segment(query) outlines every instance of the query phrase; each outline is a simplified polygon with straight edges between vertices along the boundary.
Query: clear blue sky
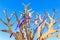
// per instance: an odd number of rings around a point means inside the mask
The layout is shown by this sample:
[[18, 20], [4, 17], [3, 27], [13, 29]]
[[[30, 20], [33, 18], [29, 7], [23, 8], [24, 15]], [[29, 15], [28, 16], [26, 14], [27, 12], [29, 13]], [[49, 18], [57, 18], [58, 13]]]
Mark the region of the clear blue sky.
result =
[[[24, 11], [22, 3], [26, 3], [24, 4], [30, 3], [30, 7], [35, 11], [42, 15], [43, 16], [44, 15], [43, 12], [45, 8], [47, 12], [48, 11], [50, 14], [51, 16], [53, 12], [53, 10], [55, 7], [58, 11], [55, 17], [55, 18], [60, 17], [59, 14], [60, 16], [60, 0], [0, 0], [0, 16], [5, 22], [5, 16], [4, 18], [3, 10], [6, 8], [8, 12], [8, 16], [10, 16], [10, 15], [13, 11], [17, 11], [18, 14], [20, 10], [21, 11]], [[10, 38], [9, 37], [10, 34], [3, 32], [0, 31], [0, 40], [15, 40], [14, 37]], [[0, 30], [3, 29], [9, 29], [7, 27], [0, 22]], [[60, 39], [59, 39], [56, 37], [51, 37], [46, 40], [60, 40]], [[19, 16], [21, 15], [17, 14], [19, 18]], [[13, 31], [14, 27], [14, 25], [12, 29]], [[34, 40], [35, 40], [35, 39], [34, 38]]]

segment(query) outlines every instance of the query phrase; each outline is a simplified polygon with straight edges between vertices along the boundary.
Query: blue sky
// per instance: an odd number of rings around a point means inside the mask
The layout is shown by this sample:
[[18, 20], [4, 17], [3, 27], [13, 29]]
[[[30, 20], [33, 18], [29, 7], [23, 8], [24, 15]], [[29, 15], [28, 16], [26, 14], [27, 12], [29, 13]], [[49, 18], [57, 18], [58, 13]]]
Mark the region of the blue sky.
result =
[[[45, 8], [47, 12], [48, 11], [50, 14], [51, 16], [53, 12], [53, 10], [55, 7], [58, 11], [55, 17], [56, 18], [60, 17], [59, 15], [60, 13], [60, 0], [0, 0], [0, 16], [5, 22], [5, 16], [4, 18], [3, 10], [6, 8], [8, 12], [8, 16], [10, 16], [10, 15], [13, 11], [17, 11], [18, 14], [20, 10], [21, 11], [24, 11], [24, 7], [23, 7], [22, 3], [26, 3], [24, 4], [30, 3], [30, 6], [29, 7], [33, 9], [33, 10], [37, 12], [43, 16], [44, 14], [43, 15], [44, 11]], [[0, 40], [15, 40], [14, 37], [10, 38], [9, 37], [10, 34], [3, 32], [0, 31]], [[4, 25], [2, 23], [2, 22], [0, 22], [0, 30], [3, 29], [9, 29]], [[55, 37], [51, 37], [46, 40], [60, 40], [59, 38]], [[16, 24], [12, 27], [13, 32], [14, 30], [13, 31], [14, 27]], [[19, 16], [21, 15], [17, 14], [19, 18]], [[14, 20], [14, 17], [13, 18]], [[35, 40], [35, 39], [34, 38], [34, 40]]]

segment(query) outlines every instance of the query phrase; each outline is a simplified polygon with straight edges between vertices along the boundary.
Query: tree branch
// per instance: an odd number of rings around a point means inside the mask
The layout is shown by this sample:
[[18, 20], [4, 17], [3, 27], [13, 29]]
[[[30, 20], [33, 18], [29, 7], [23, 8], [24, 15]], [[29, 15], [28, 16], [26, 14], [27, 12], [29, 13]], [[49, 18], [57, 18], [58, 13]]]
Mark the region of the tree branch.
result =
[[16, 20], [12, 22], [11, 26], [13, 26], [16, 21]]
[[53, 24], [54, 26], [58, 21], [59, 23], [60, 19], [59, 17], [58, 20], [57, 18]]
[[9, 20], [11, 20], [14, 15], [14, 13], [10, 15]]
[[16, 13], [16, 11], [12, 12], [15, 14], [17, 22], [18, 20], [19, 22], [19, 19]]
[[54, 17], [57, 11], [55, 8], [52, 16], [53, 20], [54, 18]]
[[7, 27], [7, 23], [5, 22], [0, 18], [0, 21], [6, 25]]
[[0, 30], [3, 32], [11, 33], [11, 31], [9, 30]]

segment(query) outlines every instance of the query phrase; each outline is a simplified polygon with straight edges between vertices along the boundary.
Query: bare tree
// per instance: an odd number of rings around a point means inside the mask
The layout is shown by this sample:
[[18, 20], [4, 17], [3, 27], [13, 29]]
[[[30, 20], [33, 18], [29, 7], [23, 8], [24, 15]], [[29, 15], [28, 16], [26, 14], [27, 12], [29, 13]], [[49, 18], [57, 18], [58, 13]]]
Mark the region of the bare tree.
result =
[[[60, 21], [60, 18], [57, 19], [54, 19], [54, 16], [55, 16], [56, 12], [58, 11], [55, 8], [53, 13], [52, 18], [46, 10], [44, 11], [44, 16], [42, 18], [41, 15], [39, 15], [38, 13], [35, 13], [36, 14], [36, 17], [34, 21], [30, 20], [32, 18], [32, 14], [34, 11], [30, 12], [32, 10], [31, 8], [30, 9], [28, 8], [29, 4], [25, 4], [23, 3], [25, 12], [24, 13], [22, 12], [19, 13], [22, 14], [23, 17], [21, 18], [20, 19], [18, 18], [16, 11], [13, 11], [13, 13], [11, 14], [11, 16], [8, 18], [8, 16], [7, 16], [7, 10], [6, 9], [4, 10], [4, 14], [6, 18], [6, 22], [2, 20], [0, 17], [0, 20], [4, 24], [9, 28], [8, 30], [0, 30], [4, 32], [10, 33], [11, 34], [10, 37], [13, 35], [15, 37], [16, 40], [34, 40], [35, 34], [36, 34], [36, 32], [38, 32], [38, 35], [37, 34], [38, 37], [37, 40], [46, 40], [46, 38], [50, 37], [50, 36], [57, 36], [57, 37], [60, 37], [59, 33], [60, 34], [60, 31], [58, 30], [60, 28], [60, 26], [59, 26], [56, 29], [52, 27], [57, 23]], [[17, 30], [18, 27], [20, 30], [19, 32], [16, 32], [16, 33], [12, 32], [11, 27], [14, 25], [14, 23], [16, 23], [16, 20], [18, 24], [17, 25], [16, 29], [15, 30]], [[30, 22], [33, 22], [37, 26], [36, 29], [32, 29], [30, 28]], [[47, 27], [48, 30], [44, 34], [42, 34], [42, 31], [43, 31], [44, 27]], [[10, 21], [14, 15], [16, 18], [15, 21], [12, 22], [12, 23], [10, 24]], [[54, 32], [57, 32], [57, 34], [54, 34]], [[24, 33], [21, 31], [24, 30]], [[47, 17], [45, 18], [46, 15]], [[21, 20], [23, 21], [21, 22]], [[39, 21], [41, 22], [39, 23]], [[38, 19], [40, 19], [38, 20]], [[32, 30], [34, 30], [32, 31]], [[23, 19], [23, 20], [22, 19]], [[34, 32], [33, 31], [34, 31]], [[33, 32], [33, 33], [32, 33]]]

